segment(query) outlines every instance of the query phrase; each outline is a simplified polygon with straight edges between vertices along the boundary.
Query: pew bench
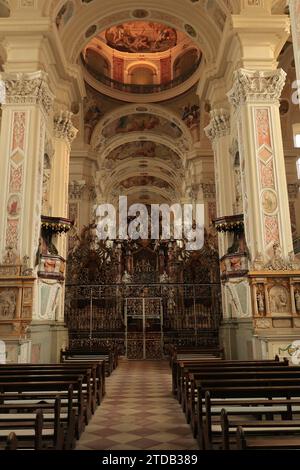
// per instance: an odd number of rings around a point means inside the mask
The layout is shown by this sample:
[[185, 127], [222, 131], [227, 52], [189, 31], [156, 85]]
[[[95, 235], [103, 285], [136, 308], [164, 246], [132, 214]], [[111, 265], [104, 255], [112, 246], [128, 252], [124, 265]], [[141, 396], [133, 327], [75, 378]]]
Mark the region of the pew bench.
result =
[[25, 406], [33, 404], [36, 405], [42, 404], [46, 406], [55, 402], [55, 398], [59, 396], [61, 401], [61, 405], [64, 412], [68, 409], [68, 416], [71, 416], [71, 409], [75, 408], [75, 433], [78, 440], [85, 427], [87, 419], [87, 403], [84, 397], [82, 386], [82, 378], [77, 378], [72, 380], [46, 381], [20, 381], [15, 379], [15, 381], [3, 382], [0, 381], [0, 405], [4, 404], [10, 406], [11, 408], [20, 403]]
[[187, 422], [190, 423], [195, 436], [194, 424], [195, 425], [197, 391], [197, 386], [201, 385], [201, 382], [210, 380], [212, 384], [218, 385], [222, 380], [229, 381], [232, 386], [239, 385], [241, 380], [254, 380], [255, 382], [261, 380], [286, 380], [291, 379], [300, 381], [300, 367], [291, 367], [279, 368], [265, 367], [259, 368], [245, 367], [238, 370], [228, 367], [229, 368], [224, 367], [222, 371], [218, 370], [213, 370], [208, 368], [204, 369], [200, 372], [187, 372], [187, 376], [185, 378], [183, 394], [183, 409], [186, 415]]
[[283, 435], [278, 436], [278, 431], [270, 428], [262, 435], [259, 436], [259, 438], [251, 436], [247, 428], [246, 433], [242, 426], [238, 426], [236, 433], [236, 449], [239, 450], [300, 450], [300, 436], [298, 432], [296, 434], [294, 429], [286, 428]]
[[[270, 416], [271, 412], [269, 409], [270, 406], [278, 406], [282, 408], [276, 410], [277, 414], [285, 417], [289, 417], [291, 412], [293, 413], [292, 407], [299, 407], [300, 395], [300, 385], [289, 385], [285, 384], [279, 385], [264, 385], [260, 383], [259, 385], [246, 385], [244, 382], [242, 386], [231, 387], [228, 380], [227, 386], [221, 387], [216, 387], [203, 385], [198, 387], [197, 414], [197, 438], [200, 450], [205, 448], [205, 442], [209, 441], [214, 436], [209, 434], [212, 430], [210, 421], [206, 422], [205, 407], [205, 397], [207, 401], [206, 391], [208, 392], [212, 405], [221, 406], [222, 403], [224, 407], [235, 406], [234, 401], [239, 401], [238, 406], [246, 406], [265, 406], [268, 408], [268, 414], [263, 410], [258, 410], [257, 414], [262, 414], [266, 413], [265, 416]], [[255, 412], [251, 409], [249, 413], [255, 416]], [[242, 409], [241, 412], [245, 414], [248, 413]], [[213, 423], [218, 425], [221, 423]], [[215, 428], [216, 432], [219, 429]]]
[[18, 441], [18, 449], [27, 450], [62, 450], [64, 446], [64, 436], [63, 429], [60, 422], [60, 399], [57, 397], [55, 404], [55, 415], [54, 420], [44, 422], [44, 418], [42, 410], [38, 410], [35, 416], [31, 415], [18, 420], [13, 418], [5, 420], [0, 420], [0, 449], [7, 449], [8, 441], [8, 435], [14, 434], [15, 438], [14, 446]]
[[73, 374], [74, 375], [83, 376], [83, 387], [86, 386], [84, 379], [88, 380], [86, 376], [90, 375], [91, 387], [92, 391], [91, 396], [91, 401], [92, 413], [94, 412], [98, 404], [100, 404], [105, 393], [105, 366], [103, 360], [101, 362], [67, 364], [43, 365], [30, 365], [32, 364], [24, 365], [10, 365], [0, 366], [0, 375], [12, 375], [10, 376], [27, 374], [56, 375], [62, 375], [64, 376]]
[[223, 421], [224, 417], [224, 409], [226, 409], [226, 419], [229, 419], [235, 426], [235, 432], [238, 425], [246, 423], [253, 428], [258, 427], [264, 424], [273, 423], [274, 425], [278, 423], [282, 427], [286, 422], [287, 426], [291, 422], [296, 423], [300, 423], [300, 419], [292, 421], [297, 415], [299, 419], [300, 408], [300, 399], [291, 400], [289, 399], [284, 400], [254, 399], [249, 398], [245, 399], [225, 400], [210, 400], [210, 395], [208, 390], [205, 395], [205, 405], [203, 409], [204, 414], [202, 435], [203, 435], [205, 449], [210, 450], [219, 446], [225, 450], [229, 449], [229, 439], [224, 445], [225, 439], [224, 431], [228, 437], [226, 425]]
[[116, 351], [112, 350], [106, 350], [88, 351], [84, 350], [68, 349], [70, 350], [61, 351], [61, 361], [62, 363], [75, 361], [104, 360], [106, 365], [106, 372], [108, 377], [118, 365], [118, 355]]
[[[221, 429], [222, 436], [220, 450], [229, 450], [233, 448], [233, 442], [236, 442], [236, 433], [239, 426], [243, 428], [244, 432], [250, 437], [253, 444], [258, 444], [262, 447], [264, 440], [264, 447], [267, 440], [269, 445], [270, 444], [276, 445], [285, 443], [300, 448], [300, 420], [289, 420], [281, 421], [277, 420], [267, 421], [268, 420], [257, 422], [258, 421], [236, 420], [228, 416], [227, 412], [224, 408], [221, 413]], [[276, 443], [274, 442], [274, 438], [276, 438]]]
[[226, 360], [208, 360], [208, 361], [197, 359], [182, 359], [174, 361], [173, 365], [172, 374], [172, 387], [174, 395], [177, 395], [178, 399], [181, 399], [180, 394], [180, 385], [181, 377], [183, 372], [182, 369], [191, 367], [196, 369], [199, 368], [209, 367], [213, 368], [220, 367], [218, 368], [229, 367], [241, 367], [245, 366], [252, 367], [261, 367], [265, 366], [280, 367], [285, 367], [289, 365], [288, 360], [280, 361], [276, 359], [275, 360], [257, 361], [248, 361]]

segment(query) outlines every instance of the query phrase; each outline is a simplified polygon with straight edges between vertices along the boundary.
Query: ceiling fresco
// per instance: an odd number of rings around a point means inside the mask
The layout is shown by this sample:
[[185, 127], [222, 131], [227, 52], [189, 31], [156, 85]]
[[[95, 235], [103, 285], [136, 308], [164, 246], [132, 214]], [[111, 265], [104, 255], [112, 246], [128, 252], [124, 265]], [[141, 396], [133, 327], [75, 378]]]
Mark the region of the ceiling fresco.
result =
[[135, 176], [128, 178], [120, 183], [120, 186], [125, 189], [131, 189], [132, 187], [149, 186], [154, 186], [161, 189], [169, 189], [172, 187], [167, 182], [161, 179], [154, 176], [149, 176], [151, 175], [146, 176], [138, 175], [140, 176]]
[[167, 162], [171, 162], [175, 167], [181, 166], [181, 160], [178, 154], [168, 147], [162, 144], [150, 141], [136, 141], [124, 144], [123, 144], [112, 151], [105, 159], [115, 162], [124, 160], [128, 158], [152, 158], [150, 159], [156, 158], [161, 159]]
[[145, 113], [138, 113], [134, 114], [123, 116], [109, 124], [103, 129], [102, 134], [105, 138], [111, 138], [118, 134], [133, 132], [139, 132], [150, 131], [166, 135], [174, 139], [180, 138], [182, 135], [181, 129], [174, 123], [162, 117], [156, 115]]
[[135, 53], [147, 53], [162, 52], [174, 47], [177, 43], [177, 35], [176, 30], [165, 25], [157, 23], [142, 21], [132, 21], [113, 26], [106, 30], [105, 37], [107, 44], [114, 49], [124, 52]]

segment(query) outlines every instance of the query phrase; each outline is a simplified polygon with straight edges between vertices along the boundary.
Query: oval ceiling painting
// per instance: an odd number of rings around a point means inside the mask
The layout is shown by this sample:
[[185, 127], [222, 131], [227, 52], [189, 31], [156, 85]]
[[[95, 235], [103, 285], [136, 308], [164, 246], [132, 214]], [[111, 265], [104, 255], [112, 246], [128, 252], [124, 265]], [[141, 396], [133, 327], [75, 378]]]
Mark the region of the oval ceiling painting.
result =
[[108, 45], [113, 48], [122, 52], [137, 53], [152, 53], [165, 51], [176, 46], [177, 42], [177, 35], [176, 30], [165, 25], [158, 23], [142, 21], [133, 21], [113, 26], [106, 30], [105, 37]]

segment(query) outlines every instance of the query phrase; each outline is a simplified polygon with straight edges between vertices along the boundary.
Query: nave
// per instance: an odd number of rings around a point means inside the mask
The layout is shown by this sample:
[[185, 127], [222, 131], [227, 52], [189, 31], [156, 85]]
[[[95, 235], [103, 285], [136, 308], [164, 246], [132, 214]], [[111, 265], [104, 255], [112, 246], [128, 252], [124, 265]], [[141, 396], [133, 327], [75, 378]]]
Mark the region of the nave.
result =
[[79, 440], [76, 449], [81, 450], [187, 450], [198, 449], [196, 441], [193, 439], [191, 430], [186, 421], [178, 403], [172, 394], [172, 380], [170, 368], [167, 361], [129, 361], [124, 359], [120, 361], [119, 366], [106, 381], [106, 396]]

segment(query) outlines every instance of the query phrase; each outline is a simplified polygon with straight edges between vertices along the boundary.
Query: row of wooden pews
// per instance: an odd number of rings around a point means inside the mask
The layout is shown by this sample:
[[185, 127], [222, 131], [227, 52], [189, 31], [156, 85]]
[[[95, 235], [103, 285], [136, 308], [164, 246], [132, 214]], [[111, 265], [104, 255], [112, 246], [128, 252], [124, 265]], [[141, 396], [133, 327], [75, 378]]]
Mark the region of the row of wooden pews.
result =
[[182, 349], [178, 348], [173, 354], [171, 358], [173, 385], [173, 392], [181, 404], [183, 411], [197, 441], [201, 450], [265, 449], [300, 449], [300, 367], [291, 367], [287, 360], [280, 361], [277, 356], [275, 360], [253, 361], [234, 361], [224, 360], [220, 350]]
[[79, 360], [81, 361], [100, 360], [104, 360], [105, 364], [106, 375], [109, 376], [118, 365], [118, 353], [117, 349], [102, 350], [98, 349], [94, 350], [93, 348], [90, 349], [67, 349], [61, 351], [61, 362], [75, 362]]
[[105, 394], [105, 378], [109, 369], [111, 374], [111, 357], [114, 361], [112, 370], [116, 367], [115, 354], [108, 351], [95, 351], [91, 354], [85, 351], [69, 351], [70, 356], [62, 356], [63, 362], [56, 364], [14, 364], [0, 365], [0, 449], [13, 450], [18, 449], [25, 450], [29, 449], [40, 450], [69, 450], [74, 449], [75, 445], [98, 406], [100, 405]]

